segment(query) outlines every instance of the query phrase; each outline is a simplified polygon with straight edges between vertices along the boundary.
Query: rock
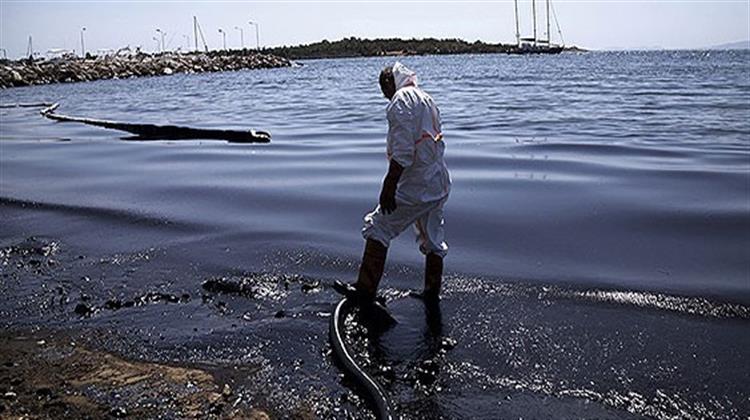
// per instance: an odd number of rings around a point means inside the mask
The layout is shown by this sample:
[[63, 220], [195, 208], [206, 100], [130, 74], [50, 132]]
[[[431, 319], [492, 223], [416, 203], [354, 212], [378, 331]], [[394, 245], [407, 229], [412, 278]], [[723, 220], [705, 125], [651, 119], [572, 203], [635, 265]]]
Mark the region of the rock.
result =
[[8, 65], [0, 66], [0, 87], [7, 87], [54, 83], [71, 82], [142, 76], [170, 75], [178, 73], [198, 73], [210, 71], [231, 71], [245, 69], [256, 69], [274, 67], [285, 67], [293, 65], [289, 60], [279, 57], [247, 51], [225, 51], [226, 52], [197, 53], [186, 55], [167, 53], [154, 56], [143, 54], [128, 56], [106, 57], [93, 57], [87, 60], [75, 59], [57, 59], [30, 63], [26, 61], [7, 61]]
[[42, 388], [38, 388], [35, 392], [36, 396], [40, 398], [51, 398], [53, 397], [53, 393], [51, 389], [46, 387], [40, 387]]
[[17, 394], [15, 392], [9, 391], [8, 390], [3, 396], [4, 399], [9, 400], [13, 400], [17, 398]]
[[21, 74], [14, 70], [10, 70], [10, 74], [11, 80], [14, 83], [24, 85], [22, 84], [27, 84], [23, 77], [22, 78]]
[[243, 289], [241, 284], [234, 282], [229, 281], [223, 278], [218, 279], [210, 279], [206, 281], [202, 284], [203, 289], [209, 292], [216, 293], [221, 293], [238, 294], [242, 293]]
[[278, 310], [274, 316], [276, 318], [282, 318], [286, 316], [286, 314], [284, 310]]
[[208, 409], [208, 413], [214, 415], [218, 416], [222, 413], [224, 406], [225, 405], [219, 402], [214, 402], [209, 405]]
[[104, 308], [107, 309], [112, 310], [116, 310], [121, 309], [123, 306], [123, 302], [117, 299], [111, 299], [106, 302], [105, 301]]
[[449, 337], [443, 337], [441, 340], [440, 348], [443, 350], [450, 350], [454, 348], [457, 344], [457, 340], [454, 339]]
[[424, 385], [429, 385], [435, 382], [436, 379], [439, 372], [439, 366], [435, 360], [428, 359], [421, 362], [419, 366], [416, 370], [417, 377], [419, 382]]
[[301, 291], [304, 293], [309, 293], [316, 290], [320, 287], [320, 281], [318, 280], [314, 280], [316, 281], [302, 283], [301, 287]]
[[395, 380], [395, 373], [392, 367], [390, 366], [385, 365], [381, 365], [378, 369], [378, 375], [382, 376], [383, 377], [390, 381], [391, 381]]
[[123, 418], [128, 416], [127, 410], [125, 408], [119, 407], [115, 407], [110, 411], [110, 415], [116, 418]]
[[268, 414], [262, 411], [255, 409], [253, 409], [250, 414], [249, 419], [252, 420], [270, 420], [271, 418]]
[[222, 395], [224, 398], [228, 398], [231, 397], [232, 393], [232, 391], [231, 387], [227, 384], [225, 384], [222, 391]]
[[80, 303], [75, 307], [74, 312], [79, 315], [87, 317], [93, 314], [94, 310], [89, 305], [82, 303]]

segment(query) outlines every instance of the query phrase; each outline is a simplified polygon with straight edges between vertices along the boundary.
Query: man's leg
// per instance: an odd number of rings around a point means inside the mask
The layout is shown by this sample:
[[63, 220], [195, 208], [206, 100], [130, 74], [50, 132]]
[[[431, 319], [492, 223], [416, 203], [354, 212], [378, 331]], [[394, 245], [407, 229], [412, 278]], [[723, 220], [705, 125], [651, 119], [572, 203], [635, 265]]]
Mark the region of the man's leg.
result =
[[369, 300], [374, 300], [378, 286], [383, 274], [388, 248], [378, 241], [369, 238], [366, 242], [358, 277], [354, 287], [359, 291]]
[[337, 291], [353, 299], [366, 300], [371, 300], [375, 298], [378, 286], [383, 274], [388, 245], [392, 239], [396, 237], [409, 226], [429, 212], [432, 207], [421, 205], [413, 207], [399, 202], [398, 207], [392, 212], [388, 214], [383, 213], [379, 206], [372, 212], [365, 216], [362, 233], [366, 241], [365, 249], [357, 281], [352, 286], [339, 282], [335, 282], [334, 287]]
[[382, 277], [388, 248], [378, 241], [371, 239], [367, 239], [361, 263], [357, 280], [353, 285], [346, 284], [337, 280], [334, 284], [334, 289], [338, 292], [346, 296], [350, 299], [362, 303], [374, 301], [376, 296], [377, 288]]
[[443, 205], [445, 201], [441, 201], [436, 207], [416, 221], [415, 226], [420, 244], [420, 250], [425, 256], [425, 267], [424, 288], [423, 292], [413, 294], [416, 296], [432, 302], [438, 301], [441, 289], [443, 268], [443, 258], [447, 253], [448, 247], [444, 240], [444, 232]]
[[430, 253], [426, 256], [424, 286], [423, 297], [428, 300], [438, 300], [441, 289], [443, 266], [443, 257], [434, 253]]

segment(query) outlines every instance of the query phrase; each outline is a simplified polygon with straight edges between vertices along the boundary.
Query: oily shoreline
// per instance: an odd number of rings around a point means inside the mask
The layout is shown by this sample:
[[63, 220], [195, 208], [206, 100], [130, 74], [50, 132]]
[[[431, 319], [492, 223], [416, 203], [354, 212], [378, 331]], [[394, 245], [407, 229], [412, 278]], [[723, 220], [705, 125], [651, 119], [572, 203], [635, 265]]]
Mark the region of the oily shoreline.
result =
[[140, 53], [136, 54], [80, 58], [62, 58], [47, 60], [32, 60], [4, 61], [0, 62], [0, 88], [4, 88], [59, 83], [67, 83], [105, 79], [115, 79], [167, 75], [182, 73], [199, 73], [285, 67], [291, 66], [293, 62], [283, 57], [246, 50], [240, 51], [180, 54], [176, 53], [150, 54]]
[[[252, 301], [255, 306], [264, 300], [260, 294], [272, 287], [278, 290], [288, 283], [299, 299], [320, 289], [320, 284], [306, 284], [295, 278], [284, 278], [281, 285], [273, 278], [262, 277], [196, 280], [196, 288], [159, 285], [161, 275], [152, 278], [147, 272], [173, 272], [171, 267], [151, 263], [160, 259], [160, 250], [150, 250], [112, 254], [90, 255], [51, 238], [31, 237], [19, 242], [9, 236], [0, 239], [0, 293], [6, 298], [0, 300], [0, 317], [3, 330], [0, 334], [0, 417], [67, 418], [220, 418], [257, 419], [280, 418], [315, 418], [315, 409], [326, 413], [343, 403], [304, 392], [291, 403], [289, 394], [294, 388], [278, 379], [289, 374], [282, 363], [266, 358], [257, 349], [264, 344], [251, 334], [237, 332], [241, 322], [231, 318], [228, 338], [247, 339], [246, 344], [236, 341], [227, 346], [221, 333], [228, 326], [210, 322], [231, 312], [231, 300]], [[273, 301], [267, 311], [246, 312], [243, 319], [264, 322], [290, 319]], [[244, 357], [227, 357], [222, 348], [231, 348], [243, 352]], [[133, 293], [139, 286], [134, 278], [145, 280], [145, 294]], [[164, 320], [175, 310], [172, 327]], [[295, 360], [313, 361], [294, 353]], [[200, 315], [205, 309], [210, 316]]]
[[0, 333], [0, 377], [0, 416], [46, 418], [103, 418], [176, 416], [183, 418], [226, 418], [269, 419], [269, 413], [263, 408], [235, 404], [239, 397], [233, 388], [234, 378], [224, 377], [204, 367], [185, 364], [169, 364], [129, 359], [94, 347], [87, 342], [97, 335], [95, 331], [81, 332], [58, 330], [7, 330]]

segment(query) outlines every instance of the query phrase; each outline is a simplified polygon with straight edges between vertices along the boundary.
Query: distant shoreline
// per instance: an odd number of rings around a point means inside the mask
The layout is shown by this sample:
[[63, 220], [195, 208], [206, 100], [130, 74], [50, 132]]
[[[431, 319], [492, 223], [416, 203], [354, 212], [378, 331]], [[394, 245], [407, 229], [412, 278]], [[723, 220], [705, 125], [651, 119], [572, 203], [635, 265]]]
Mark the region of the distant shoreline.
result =
[[[74, 57], [63, 57], [47, 59], [22, 59], [18, 60], [0, 59], [0, 89], [34, 85], [155, 76], [183, 73], [201, 73], [284, 67], [292, 66], [294, 60], [342, 59], [347, 58], [453, 55], [519, 54], [519, 48], [516, 44], [488, 43], [481, 41], [470, 42], [459, 39], [363, 39], [352, 37], [334, 41], [325, 40], [308, 44], [267, 48], [256, 50], [247, 49], [181, 53], [175, 52], [152, 54], [138, 52], [125, 55]], [[747, 50], [736, 46], [746, 45], [744, 41], [719, 46], [690, 49], [661, 49], [657, 48], [588, 50], [574, 45], [561, 47], [563, 52], [581, 53], [588, 52], [718, 51], [730, 51]]]
[[[294, 46], [286, 46], [264, 49], [265, 52], [292, 60], [311, 59], [343, 58], [393, 56], [476, 54], [511, 54], [518, 53], [520, 49], [516, 44], [488, 43], [481, 41], [470, 42], [459, 39], [439, 39], [431, 38], [406, 40], [397, 38], [383, 39], [362, 39], [354, 37], [333, 41], [325, 40], [313, 43]], [[575, 46], [562, 46], [563, 51], [572, 52], [584, 52], [588, 50]]]

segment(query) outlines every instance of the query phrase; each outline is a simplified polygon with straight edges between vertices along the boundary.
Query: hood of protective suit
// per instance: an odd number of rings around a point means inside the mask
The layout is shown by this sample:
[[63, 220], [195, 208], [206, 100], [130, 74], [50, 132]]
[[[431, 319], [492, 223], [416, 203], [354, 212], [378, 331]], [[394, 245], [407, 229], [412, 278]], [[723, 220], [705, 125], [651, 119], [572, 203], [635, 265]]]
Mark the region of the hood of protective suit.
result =
[[417, 86], [417, 77], [415, 73], [411, 70], [399, 62], [396, 62], [392, 69], [396, 90], [400, 89], [407, 86]]

